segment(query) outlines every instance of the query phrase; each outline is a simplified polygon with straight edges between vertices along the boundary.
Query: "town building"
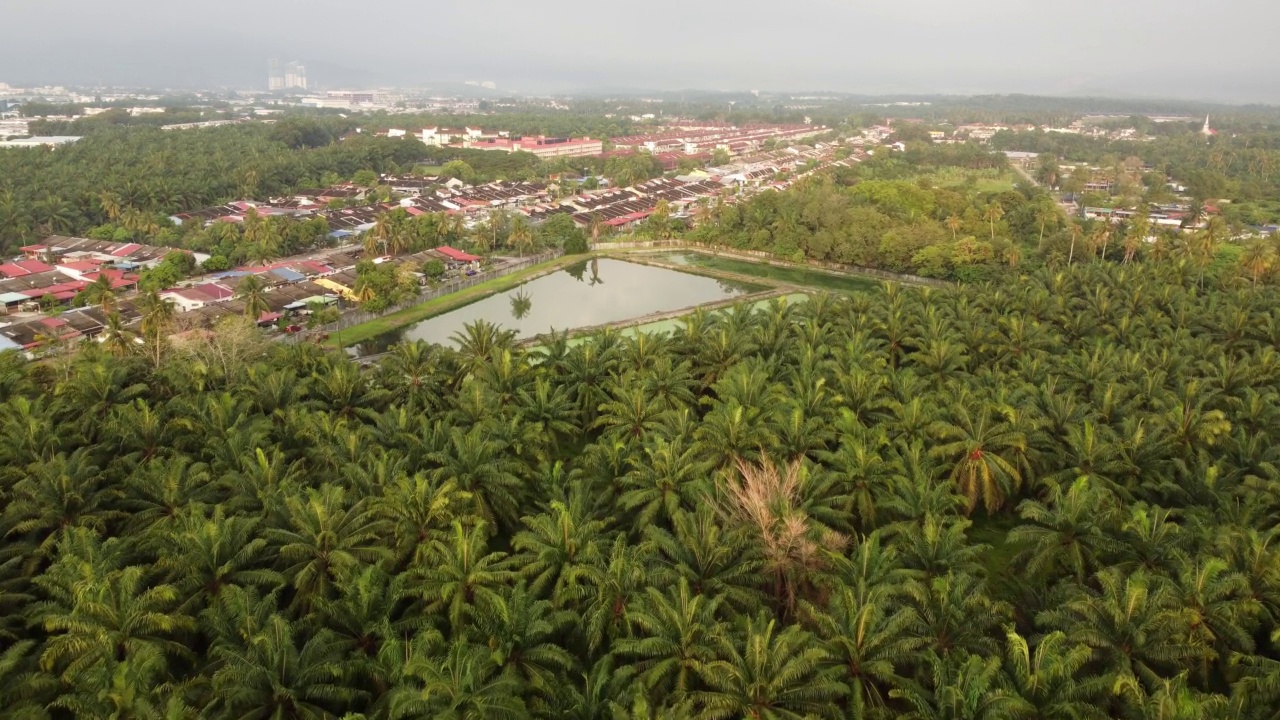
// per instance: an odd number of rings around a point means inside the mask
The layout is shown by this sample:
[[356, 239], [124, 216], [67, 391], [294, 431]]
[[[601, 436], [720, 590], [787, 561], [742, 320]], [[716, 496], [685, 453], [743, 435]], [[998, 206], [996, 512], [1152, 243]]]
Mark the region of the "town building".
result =
[[285, 67], [284, 89], [307, 89], [308, 84], [305, 65], [297, 61], [293, 61], [288, 63]]
[[271, 58], [268, 62], [268, 90], [273, 91], [283, 90], [285, 86], [285, 78], [282, 64], [280, 58]]
[[603, 141], [586, 137], [578, 139], [568, 138], [550, 138], [543, 136], [516, 138], [473, 138], [464, 139], [462, 146], [466, 148], [510, 152], [528, 152], [542, 158], [594, 156], [603, 153]]
[[32, 148], [55, 147], [76, 142], [80, 140], [82, 136], [35, 136], [37, 137], [22, 138], [0, 142], [0, 148]]

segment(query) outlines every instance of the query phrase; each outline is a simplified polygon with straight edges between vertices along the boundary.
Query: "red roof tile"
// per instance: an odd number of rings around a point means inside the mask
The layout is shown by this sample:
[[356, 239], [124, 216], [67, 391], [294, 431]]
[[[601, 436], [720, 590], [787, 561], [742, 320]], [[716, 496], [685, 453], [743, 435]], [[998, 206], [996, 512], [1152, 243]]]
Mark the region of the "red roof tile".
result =
[[480, 260], [482, 258], [448, 246], [441, 246], [434, 249], [438, 252], [453, 260], [460, 262], [472, 262]]

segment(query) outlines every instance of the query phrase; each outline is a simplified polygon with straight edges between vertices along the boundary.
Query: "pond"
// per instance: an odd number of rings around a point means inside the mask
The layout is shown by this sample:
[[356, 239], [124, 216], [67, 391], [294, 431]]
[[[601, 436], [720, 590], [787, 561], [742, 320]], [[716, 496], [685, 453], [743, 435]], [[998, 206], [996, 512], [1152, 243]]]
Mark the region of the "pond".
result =
[[657, 255], [655, 259], [672, 264], [706, 269], [712, 271], [716, 270], [777, 281], [804, 287], [839, 292], [878, 291], [882, 282], [871, 277], [830, 273], [798, 267], [778, 266], [697, 252], [676, 252]]
[[516, 332], [518, 340], [555, 330], [562, 331], [614, 322], [726, 300], [764, 290], [761, 286], [723, 280], [613, 259], [599, 258], [576, 264], [466, 305], [383, 335], [361, 344], [357, 352], [362, 355], [377, 354], [404, 340], [421, 340], [451, 345], [451, 336], [462, 331], [465, 325], [482, 319]]

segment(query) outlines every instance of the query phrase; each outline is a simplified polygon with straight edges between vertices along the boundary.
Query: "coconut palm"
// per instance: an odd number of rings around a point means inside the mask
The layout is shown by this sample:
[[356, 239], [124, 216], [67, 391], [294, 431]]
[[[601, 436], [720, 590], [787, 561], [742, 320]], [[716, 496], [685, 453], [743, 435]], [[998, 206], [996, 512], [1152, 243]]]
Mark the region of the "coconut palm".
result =
[[1271, 254], [1265, 244], [1261, 241], [1253, 241], [1247, 245], [1240, 259], [1241, 267], [1250, 273], [1252, 284], [1256, 287], [1260, 275], [1265, 272], [1272, 262]]
[[507, 241], [516, 249], [522, 258], [527, 251], [533, 250], [536, 241], [535, 232], [523, 215], [518, 215], [513, 219]]
[[102, 342], [108, 351], [114, 355], [121, 356], [125, 355], [134, 349], [134, 343], [137, 337], [133, 331], [126, 327], [123, 320], [118, 312], [111, 312], [107, 317], [107, 321], [101, 333]]
[[995, 223], [999, 221], [1005, 214], [1004, 208], [997, 202], [992, 202], [987, 204], [984, 210], [984, 216], [990, 223], [991, 235], [991, 239], [994, 243], [995, 237]]
[[99, 272], [96, 278], [85, 286], [81, 292], [85, 303], [100, 305], [106, 313], [114, 313], [118, 305], [112, 278], [105, 272]]
[[235, 290], [235, 297], [243, 303], [245, 318], [255, 322], [270, 309], [267, 300], [267, 286], [259, 275], [247, 275], [241, 279]]

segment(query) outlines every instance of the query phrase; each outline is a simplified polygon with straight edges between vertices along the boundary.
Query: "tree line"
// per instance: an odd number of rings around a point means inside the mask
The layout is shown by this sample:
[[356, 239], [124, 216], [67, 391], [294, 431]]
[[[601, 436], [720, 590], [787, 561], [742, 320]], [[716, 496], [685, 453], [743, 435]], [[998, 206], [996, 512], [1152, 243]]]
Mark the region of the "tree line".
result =
[[335, 181], [367, 168], [381, 173], [411, 166], [426, 157], [424, 145], [393, 139], [359, 136], [321, 145], [292, 148], [274, 135], [271, 125], [247, 124], [197, 130], [168, 132], [148, 127], [109, 127], [74, 144], [47, 151], [22, 149], [0, 150], [0, 248], [6, 252], [24, 241], [52, 234], [76, 234], [113, 221], [111, 207], [131, 211], [140, 227], [158, 230], [168, 225], [167, 216], [236, 199], [265, 199], [305, 187], [316, 187], [328, 175]]

